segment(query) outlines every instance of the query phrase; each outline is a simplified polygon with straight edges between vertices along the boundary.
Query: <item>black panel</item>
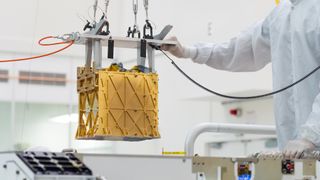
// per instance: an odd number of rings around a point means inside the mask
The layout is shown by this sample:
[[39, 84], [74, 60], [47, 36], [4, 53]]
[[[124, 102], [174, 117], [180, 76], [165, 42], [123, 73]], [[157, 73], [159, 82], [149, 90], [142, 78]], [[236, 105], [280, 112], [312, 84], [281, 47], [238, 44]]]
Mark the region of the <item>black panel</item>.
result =
[[67, 153], [69, 154], [59, 153], [37, 152], [20, 152], [15, 154], [36, 174], [49, 175], [81, 175], [90, 176], [92, 175], [92, 171], [85, 165], [73, 154]]

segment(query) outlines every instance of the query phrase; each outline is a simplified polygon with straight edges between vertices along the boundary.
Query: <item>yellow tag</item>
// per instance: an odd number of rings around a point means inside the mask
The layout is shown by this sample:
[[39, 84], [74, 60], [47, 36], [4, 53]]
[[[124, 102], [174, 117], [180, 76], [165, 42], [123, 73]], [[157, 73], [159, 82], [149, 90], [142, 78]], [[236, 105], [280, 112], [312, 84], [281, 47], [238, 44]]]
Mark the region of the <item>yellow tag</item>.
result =
[[186, 155], [186, 153], [184, 152], [162, 152], [162, 155]]
[[278, 4], [279, 6], [280, 0], [275, 0], [277, 6]]
[[186, 152], [182, 151], [165, 151], [164, 147], [163, 149], [162, 147], [162, 155], [186, 155]]

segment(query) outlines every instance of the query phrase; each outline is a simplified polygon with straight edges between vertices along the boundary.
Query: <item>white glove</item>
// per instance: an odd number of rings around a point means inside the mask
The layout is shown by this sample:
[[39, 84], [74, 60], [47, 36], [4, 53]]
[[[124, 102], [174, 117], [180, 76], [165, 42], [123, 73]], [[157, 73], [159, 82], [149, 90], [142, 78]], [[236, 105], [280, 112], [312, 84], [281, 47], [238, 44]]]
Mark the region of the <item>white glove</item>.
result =
[[301, 158], [301, 157], [305, 151], [311, 151], [316, 149], [315, 145], [311, 142], [309, 140], [301, 139], [302, 140], [297, 140], [289, 141], [285, 148], [283, 152], [285, 158], [292, 159], [297, 159]]
[[260, 158], [264, 159], [267, 158], [278, 159], [282, 159], [283, 157], [283, 156], [282, 152], [274, 151], [263, 151], [259, 152], [252, 154], [249, 155], [248, 158], [256, 158], [260, 159]]
[[176, 41], [179, 43], [176, 45], [162, 45], [161, 48], [162, 50], [167, 51], [168, 51], [173, 55], [179, 58], [194, 58], [194, 55], [195, 57], [197, 52], [196, 48], [186, 47], [182, 46], [176, 37], [172, 37], [166, 40]]

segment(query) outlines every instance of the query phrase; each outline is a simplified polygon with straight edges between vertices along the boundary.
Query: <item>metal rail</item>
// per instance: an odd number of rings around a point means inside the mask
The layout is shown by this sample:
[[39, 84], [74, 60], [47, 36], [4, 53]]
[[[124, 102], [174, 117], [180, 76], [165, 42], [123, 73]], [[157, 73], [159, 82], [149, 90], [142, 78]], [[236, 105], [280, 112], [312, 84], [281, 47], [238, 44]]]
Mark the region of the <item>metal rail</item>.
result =
[[189, 132], [186, 139], [185, 144], [185, 151], [187, 156], [193, 156], [194, 154], [194, 145], [197, 139], [201, 134], [209, 132], [214, 133], [233, 133], [231, 134], [238, 133], [249, 134], [270, 135], [274, 135], [276, 134], [276, 130], [275, 126], [257, 125], [232, 124], [211, 123], [203, 123], [196, 126], [192, 129]]

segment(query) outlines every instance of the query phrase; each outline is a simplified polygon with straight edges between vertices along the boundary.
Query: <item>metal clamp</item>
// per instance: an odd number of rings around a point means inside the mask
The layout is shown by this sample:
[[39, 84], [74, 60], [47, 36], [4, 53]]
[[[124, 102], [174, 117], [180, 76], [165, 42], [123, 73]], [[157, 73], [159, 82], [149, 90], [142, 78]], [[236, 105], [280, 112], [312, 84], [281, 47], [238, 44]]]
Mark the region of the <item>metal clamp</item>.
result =
[[103, 35], [107, 36], [110, 35], [110, 25], [108, 21], [107, 22], [106, 18], [104, 18], [105, 16], [105, 15], [101, 18], [104, 19], [105, 22], [104, 28], [105, 26], [105, 31], [101, 30], [101, 31], [99, 35]]
[[78, 32], [73, 32], [73, 33], [61, 35], [62, 36], [57, 36], [56, 38], [61, 40], [65, 42], [71, 41], [75, 41], [79, 39], [80, 33]]
[[[153, 28], [150, 22], [149, 17], [149, 11], [148, 13], [149, 7], [149, 0], [144, 0], [144, 6], [146, 13], [146, 24], [144, 25], [143, 32], [143, 38], [148, 39], [153, 39]], [[146, 32], [149, 30], [149, 33]]]
[[[143, 33], [143, 37], [146, 39], [153, 39], [153, 28], [150, 22], [148, 21], [150, 20], [146, 20], [146, 24], [144, 26]], [[149, 29], [149, 33], [147, 32]]]

